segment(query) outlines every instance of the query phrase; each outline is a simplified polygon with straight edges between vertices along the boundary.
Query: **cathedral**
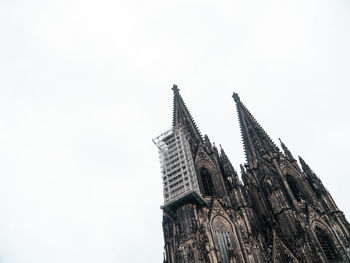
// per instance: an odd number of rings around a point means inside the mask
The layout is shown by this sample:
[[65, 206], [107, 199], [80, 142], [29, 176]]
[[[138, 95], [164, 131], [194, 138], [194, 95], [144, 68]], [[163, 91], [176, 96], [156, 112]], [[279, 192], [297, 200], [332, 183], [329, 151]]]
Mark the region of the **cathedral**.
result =
[[233, 93], [237, 111], [246, 158], [246, 163], [240, 166], [240, 177], [221, 147], [218, 149], [209, 139], [207, 135], [202, 135], [181, 96], [178, 88], [175, 84], [172, 89], [174, 94], [173, 101], [173, 127], [153, 140], [159, 151], [163, 187], [164, 203], [161, 207], [163, 212], [164, 254], [164, 263], [260, 263], [268, 262], [293, 263], [311, 262], [316, 263], [350, 262], [350, 226], [345, 217], [320, 179], [300, 156], [298, 162], [284, 143], [280, 140], [280, 148], [274, 143], [243, 103], [237, 93]]

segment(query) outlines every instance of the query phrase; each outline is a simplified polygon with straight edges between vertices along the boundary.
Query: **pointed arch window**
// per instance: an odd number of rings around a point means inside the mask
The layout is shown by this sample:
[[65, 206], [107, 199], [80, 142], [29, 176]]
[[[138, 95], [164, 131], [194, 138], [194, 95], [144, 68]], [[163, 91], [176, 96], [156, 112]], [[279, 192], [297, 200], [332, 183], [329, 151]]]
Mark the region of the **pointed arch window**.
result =
[[232, 256], [232, 245], [230, 235], [229, 228], [227, 225], [226, 220], [220, 218], [220, 219], [216, 220], [213, 227], [216, 235], [217, 241], [217, 245], [220, 252], [222, 263], [229, 263]]
[[204, 194], [206, 196], [213, 196], [214, 191], [213, 190], [213, 185], [211, 175], [208, 169], [203, 167], [200, 170], [200, 175], [203, 186]]
[[321, 227], [316, 226], [315, 229], [315, 233], [317, 238], [326, 257], [328, 261], [328, 262], [333, 263], [338, 262], [338, 257], [336, 249], [332, 240], [330, 236], [327, 232], [320, 228]]
[[226, 231], [216, 231], [216, 234], [218, 239], [219, 247], [223, 263], [229, 263], [229, 254], [231, 246], [231, 244], [229, 238], [229, 233]]

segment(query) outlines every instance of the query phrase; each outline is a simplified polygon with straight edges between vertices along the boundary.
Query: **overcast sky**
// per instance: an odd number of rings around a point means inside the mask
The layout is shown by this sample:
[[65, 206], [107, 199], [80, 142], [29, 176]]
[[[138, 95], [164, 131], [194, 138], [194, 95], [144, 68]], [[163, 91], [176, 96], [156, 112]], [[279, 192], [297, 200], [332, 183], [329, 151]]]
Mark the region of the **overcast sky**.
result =
[[172, 84], [177, 83], [184, 99], [203, 134], [208, 134], [211, 140], [223, 146], [235, 167], [244, 162], [243, 150], [232, 92], [238, 92], [241, 98], [275, 142], [279, 136], [296, 156], [301, 155], [324, 182], [341, 210], [350, 218], [349, 190], [350, 186], [349, 150], [350, 146], [350, 104], [350, 2], [346, 0], [275, 0], [214, 1], [200, 0], [151, 0], [147, 1], [77, 0], [1, 0], [0, 8], [0, 263], [90, 263], [161, 262], [163, 244], [160, 206], [163, 201], [157, 148], [150, 141], [171, 126], [172, 110]]

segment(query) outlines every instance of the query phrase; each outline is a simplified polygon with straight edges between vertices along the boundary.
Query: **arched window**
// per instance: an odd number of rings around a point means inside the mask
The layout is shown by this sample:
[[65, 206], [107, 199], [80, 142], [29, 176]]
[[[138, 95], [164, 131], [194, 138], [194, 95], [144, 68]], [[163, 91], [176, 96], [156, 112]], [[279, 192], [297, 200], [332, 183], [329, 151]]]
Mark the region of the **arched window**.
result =
[[220, 262], [224, 263], [228, 263], [231, 261], [229, 261], [232, 255], [232, 246], [228, 224], [225, 219], [220, 218], [220, 219], [215, 220], [213, 224], [214, 231], [216, 235], [217, 240], [217, 244], [220, 251], [222, 261]]
[[331, 263], [338, 262], [338, 258], [336, 250], [331, 238], [327, 232], [320, 228], [321, 227], [316, 226], [315, 229], [315, 233], [319, 242], [326, 257], [329, 263], [330, 262]]
[[298, 188], [294, 179], [291, 175], [287, 174], [286, 177], [288, 184], [294, 196], [298, 202], [302, 202], [303, 200], [302, 195]]
[[200, 170], [200, 175], [204, 190], [205, 197], [206, 196], [213, 196], [214, 191], [213, 190], [213, 185], [211, 175], [208, 170], [207, 168], [202, 167]]

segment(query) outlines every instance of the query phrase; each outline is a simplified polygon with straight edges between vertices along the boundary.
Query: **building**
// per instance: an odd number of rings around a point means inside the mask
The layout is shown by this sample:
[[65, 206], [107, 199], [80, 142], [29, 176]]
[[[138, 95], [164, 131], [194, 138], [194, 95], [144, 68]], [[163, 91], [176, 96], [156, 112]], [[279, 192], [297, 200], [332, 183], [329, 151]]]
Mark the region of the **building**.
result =
[[202, 136], [183, 100], [176, 85], [173, 86], [174, 98], [173, 125], [171, 129], [153, 140], [159, 149], [161, 165], [161, 173], [164, 187], [163, 226], [165, 244], [164, 263], [190, 263], [194, 262], [217, 263], [244, 263], [279, 262], [283, 263], [312, 262], [350, 262], [350, 225], [319, 178], [300, 156], [299, 164], [281, 140], [282, 152], [274, 143], [244, 105], [237, 94], [233, 94], [237, 109], [246, 157], [246, 164], [240, 167], [241, 179], [223, 150], [212, 144], [207, 136]]

